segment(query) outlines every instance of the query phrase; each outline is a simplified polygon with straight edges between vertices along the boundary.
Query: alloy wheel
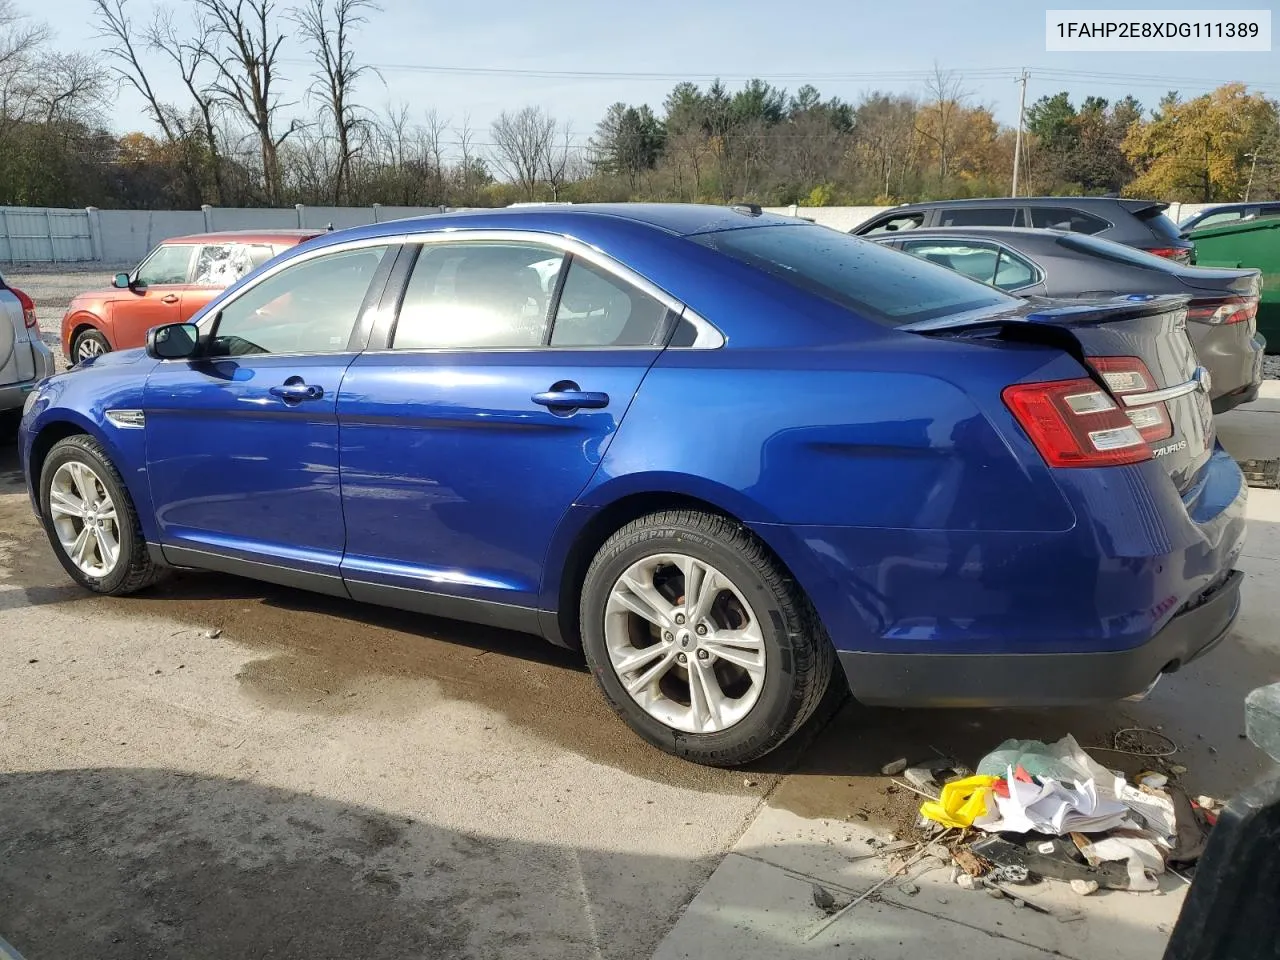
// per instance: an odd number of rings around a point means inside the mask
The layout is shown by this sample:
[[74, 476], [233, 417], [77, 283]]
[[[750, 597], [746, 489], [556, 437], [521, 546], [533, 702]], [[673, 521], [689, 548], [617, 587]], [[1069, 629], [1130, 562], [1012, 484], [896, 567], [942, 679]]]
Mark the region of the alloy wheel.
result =
[[76, 346], [76, 361], [80, 362], [95, 357], [103, 355], [105, 351], [102, 343], [94, 337], [83, 337]]
[[760, 623], [740, 590], [720, 570], [687, 554], [666, 553], [644, 558], [626, 569], [611, 588], [605, 611], [604, 636], [611, 665], [629, 695], [647, 713], [670, 728], [703, 735], [723, 731], [746, 717], [759, 699], [766, 673], [766, 650]]
[[120, 556], [119, 522], [115, 505], [102, 480], [94, 470], [83, 462], [73, 460], [63, 464], [54, 472], [49, 489], [49, 512], [59, 543], [69, 559], [87, 576], [100, 579], [109, 575], [115, 568]]

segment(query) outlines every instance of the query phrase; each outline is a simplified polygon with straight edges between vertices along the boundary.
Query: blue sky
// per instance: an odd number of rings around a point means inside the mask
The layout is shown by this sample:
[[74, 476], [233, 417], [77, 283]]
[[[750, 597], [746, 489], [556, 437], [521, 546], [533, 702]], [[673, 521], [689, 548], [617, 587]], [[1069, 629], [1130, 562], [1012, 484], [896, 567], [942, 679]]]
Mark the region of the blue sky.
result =
[[[719, 74], [734, 88], [747, 76], [760, 76], [793, 91], [808, 80], [824, 93], [852, 100], [873, 89], [923, 92], [923, 77], [936, 63], [961, 75], [974, 103], [989, 105], [1003, 123], [1016, 123], [1018, 90], [1013, 78], [1023, 66], [1031, 72], [1027, 101], [1065, 89], [1077, 99], [1092, 93], [1114, 99], [1131, 93], [1150, 106], [1169, 88], [1196, 95], [1226, 81], [1240, 80], [1273, 96], [1280, 96], [1280, 57], [1277, 53], [1127, 54], [1045, 53], [1045, 5], [1011, 0], [969, 3], [952, 0], [719, 0], [644, 0], [632, 4], [562, 0], [551, 3], [505, 0], [464, 3], [433, 0], [380, 0], [382, 11], [372, 14], [356, 40], [360, 59], [382, 66], [382, 78], [367, 76], [359, 93], [360, 102], [378, 109], [393, 101], [408, 103], [416, 116], [433, 107], [456, 128], [467, 113], [481, 143], [488, 141], [487, 125], [500, 110], [537, 103], [585, 140], [608, 105], [619, 100], [658, 106], [678, 77], [704, 82]], [[92, 49], [95, 43], [91, 0], [59, 0], [53, 23], [60, 47]], [[306, 84], [305, 51], [292, 41], [286, 47], [289, 100], [302, 97]], [[550, 77], [413, 70], [406, 66], [630, 75]], [[116, 129], [137, 129], [141, 103], [126, 91], [119, 100]], [[1160, 10], [1212, 7], [1211, 2], [1154, 4], [1130, 0], [1124, 6]], [[126, 0], [135, 20], [148, 20], [153, 0]], [[156, 60], [156, 85], [178, 97], [176, 78], [162, 72]], [[35, 0], [17, 0], [29, 14], [41, 12]], [[1055, 9], [1086, 5], [1078, 1], [1053, 3]], [[278, 0], [282, 11], [294, 0]]]

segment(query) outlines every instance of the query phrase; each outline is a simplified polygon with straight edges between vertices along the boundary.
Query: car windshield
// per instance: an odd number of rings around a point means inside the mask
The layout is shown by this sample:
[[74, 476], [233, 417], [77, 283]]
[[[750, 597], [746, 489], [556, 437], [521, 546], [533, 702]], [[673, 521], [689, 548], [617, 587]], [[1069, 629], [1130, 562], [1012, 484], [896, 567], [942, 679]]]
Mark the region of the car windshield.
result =
[[927, 261], [821, 226], [801, 224], [743, 228], [698, 235], [690, 238], [723, 254], [854, 311], [885, 326], [894, 327], [978, 309], [1011, 304], [1018, 301], [990, 287]]
[[1057, 244], [1071, 250], [1129, 265], [1169, 272], [1177, 269], [1177, 264], [1170, 260], [1127, 245], [1090, 236], [1077, 234], [1067, 234], [1057, 238]]

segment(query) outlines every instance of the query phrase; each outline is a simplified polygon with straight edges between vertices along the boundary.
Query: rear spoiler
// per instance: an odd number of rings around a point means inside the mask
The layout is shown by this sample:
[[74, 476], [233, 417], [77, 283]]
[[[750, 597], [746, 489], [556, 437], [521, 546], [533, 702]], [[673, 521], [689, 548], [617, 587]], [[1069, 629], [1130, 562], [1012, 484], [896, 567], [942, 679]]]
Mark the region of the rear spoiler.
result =
[[935, 332], [1034, 325], [1059, 328], [1096, 325], [1156, 315], [1176, 310], [1185, 310], [1191, 298], [1186, 295], [1134, 295], [1064, 305], [1063, 301], [1030, 299], [1010, 309], [996, 310], [986, 309], [924, 320], [898, 326], [897, 330], [927, 334]]
[[1129, 199], [1121, 199], [1117, 202], [1125, 209], [1140, 219], [1147, 219], [1163, 213], [1170, 205], [1169, 203], [1151, 200]]

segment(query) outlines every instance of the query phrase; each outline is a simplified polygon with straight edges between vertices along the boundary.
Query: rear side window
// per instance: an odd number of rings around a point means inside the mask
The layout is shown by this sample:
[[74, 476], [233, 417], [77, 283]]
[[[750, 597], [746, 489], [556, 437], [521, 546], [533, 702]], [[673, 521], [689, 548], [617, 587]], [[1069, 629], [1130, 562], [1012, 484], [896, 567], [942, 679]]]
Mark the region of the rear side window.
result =
[[887, 216], [873, 222], [870, 226], [859, 229], [858, 235], [867, 236], [904, 231], [918, 228], [923, 225], [925, 212], [914, 212]]
[[395, 349], [489, 349], [541, 346], [546, 326], [548, 303], [564, 256], [559, 252], [536, 244], [474, 241], [423, 245], [413, 269], [397, 319], [391, 347]]
[[940, 208], [940, 226], [1024, 226], [1021, 208], [1009, 206], [976, 207]]
[[1036, 228], [1054, 229], [1085, 234], [1095, 234], [1107, 229], [1110, 225], [1107, 221], [1095, 216], [1076, 209], [1061, 207], [1032, 207], [1030, 211], [1032, 226]]
[[573, 259], [569, 267], [558, 304], [550, 343], [552, 347], [644, 346], [654, 342], [666, 316], [667, 308], [661, 303], [622, 280], [581, 259]]
[[837, 303], [883, 325], [893, 327], [982, 308], [1008, 306], [1018, 301], [942, 267], [878, 244], [818, 226], [788, 225], [737, 229], [693, 236], [695, 241], [808, 292]]
[[272, 247], [266, 244], [222, 243], [202, 245], [197, 255], [192, 276], [192, 283], [200, 286], [227, 287], [272, 258], [274, 252]]
[[988, 284], [993, 283], [997, 269], [998, 249], [994, 244], [984, 244], [971, 241], [930, 241], [922, 240], [903, 243], [903, 249], [930, 262], [946, 267], [971, 278]]
[[1150, 207], [1135, 213], [1135, 216], [1159, 238], [1177, 240], [1181, 239], [1181, 232], [1177, 225], [1165, 215], [1159, 208]]

